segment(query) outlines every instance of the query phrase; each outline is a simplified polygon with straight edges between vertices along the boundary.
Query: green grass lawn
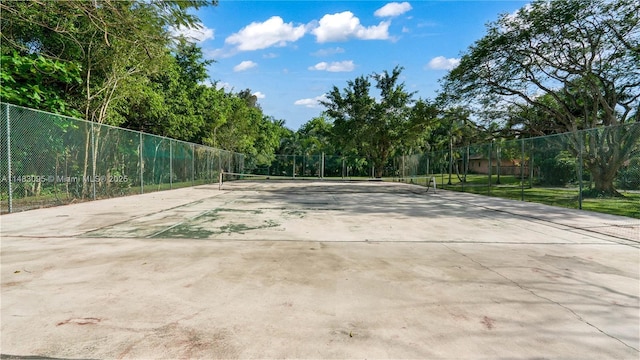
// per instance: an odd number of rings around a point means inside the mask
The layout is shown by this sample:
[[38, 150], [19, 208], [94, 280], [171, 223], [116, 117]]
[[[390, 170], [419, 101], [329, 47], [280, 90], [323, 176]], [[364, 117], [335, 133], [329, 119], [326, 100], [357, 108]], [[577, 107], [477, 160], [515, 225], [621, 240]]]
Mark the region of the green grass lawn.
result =
[[[579, 209], [579, 188], [553, 188], [535, 187], [529, 188], [529, 182], [525, 180], [524, 189], [521, 188], [520, 180], [512, 176], [501, 176], [500, 185], [496, 185], [497, 177], [493, 176], [491, 188], [488, 184], [488, 177], [477, 175], [468, 176], [467, 183], [463, 184], [459, 182], [457, 177], [452, 177], [452, 185], [447, 184], [448, 178], [447, 174], [444, 184], [441, 184], [441, 177], [435, 176], [440, 188], [510, 199], [519, 200], [575, 209]], [[582, 198], [582, 209], [597, 212], [636, 218], [640, 218], [640, 192], [620, 191], [625, 197], [591, 198]]]

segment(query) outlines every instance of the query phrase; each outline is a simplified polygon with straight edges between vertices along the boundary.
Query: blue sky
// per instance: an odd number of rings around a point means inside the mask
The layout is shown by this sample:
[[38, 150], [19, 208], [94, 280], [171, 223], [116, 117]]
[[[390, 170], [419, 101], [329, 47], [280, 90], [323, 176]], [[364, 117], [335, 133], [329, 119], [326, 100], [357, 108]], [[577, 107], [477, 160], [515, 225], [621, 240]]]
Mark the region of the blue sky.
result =
[[220, 0], [218, 6], [201, 9], [196, 13], [203, 23], [199, 29], [178, 29], [173, 31], [187, 35], [202, 48], [205, 58], [216, 60], [209, 68], [209, 75], [218, 85], [237, 92], [248, 88], [256, 95], [265, 114], [285, 121], [285, 126], [294, 130], [322, 112], [324, 108], [316, 102], [334, 86], [343, 89], [348, 81], [362, 75], [390, 71], [397, 65], [404, 67], [401, 78], [408, 90], [416, 92], [414, 98], [434, 98], [439, 88], [439, 81], [457, 62], [466, 49], [485, 34], [485, 24], [498, 18], [499, 14], [512, 13], [525, 5], [528, 1], [434, 1], [385, 2], [381, 1], [232, 1]]

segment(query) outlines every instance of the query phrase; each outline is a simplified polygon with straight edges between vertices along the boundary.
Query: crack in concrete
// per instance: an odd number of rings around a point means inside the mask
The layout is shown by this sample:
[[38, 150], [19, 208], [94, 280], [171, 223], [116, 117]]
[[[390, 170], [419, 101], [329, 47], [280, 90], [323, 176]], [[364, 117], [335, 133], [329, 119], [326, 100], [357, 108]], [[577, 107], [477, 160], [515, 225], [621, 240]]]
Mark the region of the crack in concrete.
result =
[[578, 320], [591, 327], [603, 334], [619, 342], [625, 346], [636, 351], [640, 353], [640, 349], [634, 347], [626, 343], [620, 339], [606, 332], [588, 321], [578, 314], [573, 310], [567, 306], [560, 303], [544, 296], [538, 294], [534, 291], [530, 289], [523, 286], [514, 280], [489, 267], [474, 259], [470, 256], [449, 247], [445, 245], [441, 245], [449, 250], [466, 258], [485, 269], [497, 275], [510, 282], [519, 288], [530, 293], [536, 297], [547, 301], [558, 306], [559, 306], [573, 314]]

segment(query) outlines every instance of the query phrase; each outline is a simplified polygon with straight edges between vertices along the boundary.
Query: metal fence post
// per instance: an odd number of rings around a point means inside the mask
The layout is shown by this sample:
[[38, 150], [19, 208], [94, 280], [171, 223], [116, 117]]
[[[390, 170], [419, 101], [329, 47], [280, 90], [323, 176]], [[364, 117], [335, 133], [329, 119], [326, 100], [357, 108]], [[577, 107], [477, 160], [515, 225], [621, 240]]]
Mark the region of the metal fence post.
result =
[[489, 144], [489, 156], [488, 163], [489, 167], [488, 172], [488, 191], [489, 195], [491, 193], [492, 179], [492, 160], [493, 142], [493, 138], [492, 140]]
[[430, 153], [431, 152], [427, 151], [427, 155], [426, 168], [426, 173], [428, 177], [430, 173]]
[[469, 153], [470, 149], [468, 144], [463, 155], [463, 180], [461, 183], [461, 191], [464, 192], [464, 188], [467, 178], [468, 163]]
[[533, 190], [534, 165], [534, 152], [535, 148], [534, 143], [535, 142], [531, 141], [530, 150], [529, 173], [529, 188]]
[[217, 149], [218, 160], [217, 165], [218, 165], [218, 169], [217, 169], [220, 174], [223, 170], [222, 157], [221, 152], [222, 154], [222, 150], [221, 149]]
[[579, 195], [578, 199], [579, 203], [579, 207], [580, 211], [582, 209], [583, 195], [583, 178], [582, 180], [583, 174], [583, 146], [584, 146], [583, 142], [583, 138], [581, 132], [578, 132], [579, 136], [579, 146], [578, 163], [578, 167], [579, 189]]
[[8, 210], [10, 214], [13, 210], [12, 197], [12, 174], [11, 151], [11, 137], [10, 116], [10, 112], [9, 110], [10, 106], [8, 103], [6, 106], [6, 118], [7, 124], [6, 128], [7, 142], [7, 163], [8, 171], [7, 175], [8, 191]]
[[452, 137], [450, 137], [449, 146], [449, 152], [448, 177], [448, 181], [447, 185], [452, 185], [451, 178], [452, 178], [453, 166], [453, 150], [452, 145], [453, 147]]
[[173, 149], [172, 145], [173, 141], [170, 139], [169, 138], [169, 143], [170, 147], [169, 152], [169, 164], [170, 172], [169, 176], [170, 180], [170, 189], [172, 189], [173, 168]]
[[213, 169], [212, 163], [213, 161], [211, 155], [212, 157], [212, 151], [211, 149], [207, 149], [207, 164], [209, 169], [208, 170], [208, 176], [211, 184], [212, 182], [213, 184], [213, 173], [212, 169]]
[[500, 180], [501, 172], [501, 148], [500, 143], [497, 143], [496, 146], [496, 157], [497, 159], [496, 164], [497, 176], [496, 185], [500, 185], [501, 183], [501, 178]]
[[95, 158], [96, 158], [97, 152], [96, 153], [95, 135], [94, 122], [91, 122], [90, 133], [91, 131], [90, 141], [91, 139], [91, 150], [92, 178], [92, 182], [91, 180], [92, 188], [92, 200], [96, 200], [96, 164], [97, 162]]
[[194, 185], [195, 177], [195, 145], [193, 144], [191, 144], [192, 154], [192, 186]]
[[523, 137], [521, 140], [521, 162], [520, 166], [521, 184], [521, 201], [524, 201], [524, 174], [525, 154], [525, 141]]
[[141, 131], [139, 134], [139, 152], [140, 172], [140, 181], [141, 185], [140, 186], [141, 190], [141, 194], [144, 194], [144, 172], [143, 151], [143, 135]]

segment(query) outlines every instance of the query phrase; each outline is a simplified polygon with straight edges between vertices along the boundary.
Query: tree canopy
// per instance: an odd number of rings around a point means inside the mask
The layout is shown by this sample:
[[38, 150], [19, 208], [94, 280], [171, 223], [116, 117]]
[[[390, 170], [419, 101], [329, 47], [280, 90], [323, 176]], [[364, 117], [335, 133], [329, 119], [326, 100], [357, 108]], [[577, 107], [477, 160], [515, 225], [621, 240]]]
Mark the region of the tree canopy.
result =
[[[624, 0], [612, 2], [604, 0], [560, 0], [556, 1], [535, 1], [514, 14], [506, 14], [487, 26], [487, 34], [475, 43], [462, 58], [459, 66], [450, 72], [444, 81], [443, 92], [452, 105], [473, 100], [482, 105], [490, 104], [506, 113], [514, 110], [520, 115], [538, 113], [554, 120], [539, 122], [540, 116], [518, 116], [519, 121], [510, 124], [556, 133], [569, 132], [601, 126], [613, 126], [639, 121], [640, 87], [640, 21], [638, 17], [640, 6], [636, 1]], [[594, 177], [597, 193], [614, 194], [613, 181], [616, 171], [636, 150], [640, 132], [635, 126], [629, 131], [616, 131], [598, 138], [574, 139], [573, 153], [585, 153], [585, 163]]]
[[[640, 70], [639, 66], [640, 32], [638, 13], [640, 6], [635, 1], [627, 0], [612, 2], [601, 0], [560, 0], [556, 1], [536, 1], [514, 13], [502, 15], [499, 20], [488, 25], [487, 34], [475, 43], [462, 58], [460, 64], [445, 79], [443, 91], [452, 101], [462, 101], [471, 97], [489, 99], [496, 105], [536, 106], [554, 118], [558, 127], [565, 131], [572, 131], [602, 125], [615, 125], [629, 121], [637, 121], [640, 92]], [[549, 104], [542, 95], [549, 95], [555, 104]]]
[[[344, 152], [352, 151], [369, 160], [374, 167], [376, 177], [382, 176], [383, 170], [389, 158], [394, 152], [407, 146], [423, 132], [425, 124], [430, 120], [423, 117], [426, 113], [426, 103], [421, 101], [416, 109], [424, 112], [420, 114], [412, 112], [414, 103], [413, 93], [407, 91], [404, 83], [400, 83], [399, 79], [403, 68], [397, 66], [391, 72], [385, 71], [367, 76], [362, 75], [351, 81], [347, 81], [347, 87], [342, 90], [335, 86], [327, 95], [327, 100], [321, 102], [326, 108], [325, 114], [333, 120], [333, 138], [340, 149]], [[378, 97], [372, 92], [370, 79], [375, 81], [375, 87], [379, 92]]]
[[208, 66], [214, 61], [204, 59], [201, 48], [181, 37], [174, 37], [169, 28], [199, 27], [199, 19], [193, 15], [193, 10], [218, 4], [216, 0], [198, 0], [140, 1], [123, 1], [75, 1], [1, 2], [2, 52], [2, 101], [83, 118], [90, 121], [120, 126], [182, 140], [220, 147], [254, 156], [254, 161], [268, 161], [277, 147], [284, 122], [264, 115], [249, 88], [235, 94], [209, 84]]

